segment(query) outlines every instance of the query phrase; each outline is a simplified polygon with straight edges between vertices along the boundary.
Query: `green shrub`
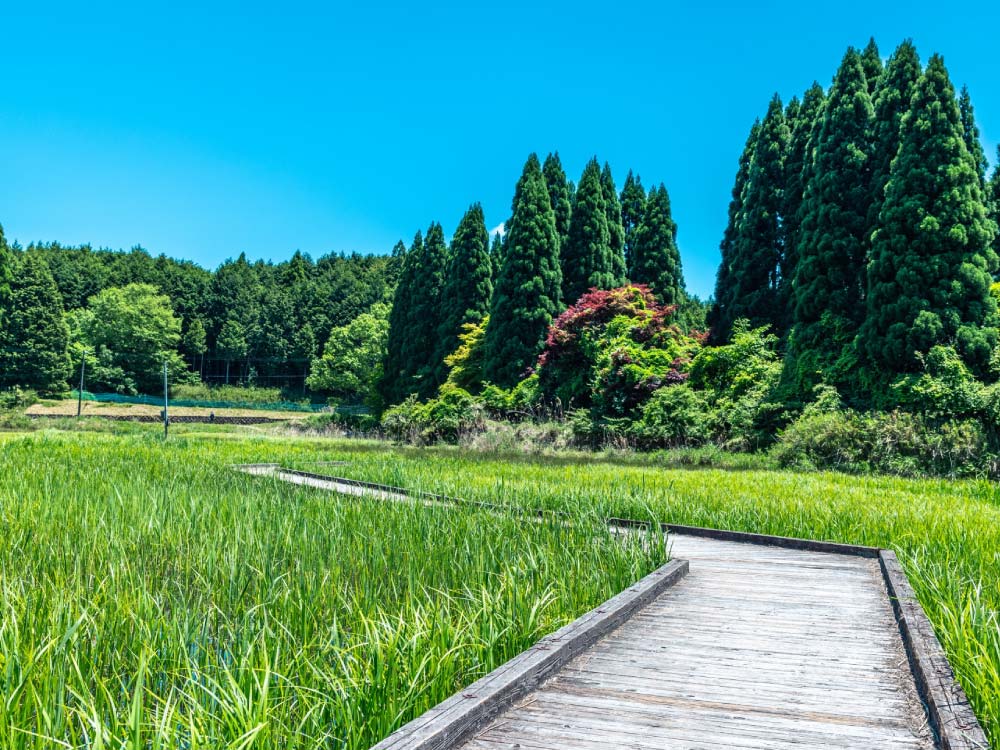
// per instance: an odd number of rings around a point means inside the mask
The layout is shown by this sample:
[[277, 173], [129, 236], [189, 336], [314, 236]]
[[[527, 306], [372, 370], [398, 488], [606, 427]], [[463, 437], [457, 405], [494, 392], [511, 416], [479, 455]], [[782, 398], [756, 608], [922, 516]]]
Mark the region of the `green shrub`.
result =
[[662, 447], [695, 446], [710, 441], [715, 428], [713, 413], [706, 394], [692, 389], [686, 384], [660, 388], [643, 407], [642, 416], [633, 429], [633, 433], [641, 445]]
[[226, 402], [252, 404], [277, 404], [285, 401], [280, 388], [271, 388], [252, 386], [221, 385], [211, 386], [204, 383], [178, 384], [171, 388], [171, 396], [173, 400]]
[[18, 386], [14, 386], [9, 389], [0, 390], [0, 410], [24, 409], [39, 402], [38, 394], [34, 390], [24, 389]]
[[472, 395], [460, 388], [445, 383], [440, 390], [438, 397], [421, 404], [413, 394], [400, 404], [389, 409], [383, 414], [381, 424], [387, 435], [396, 440], [418, 444], [428, 444], [436, 442], [457, 442], [460, 435], [482, 429], [484, 425], [484, 407]]

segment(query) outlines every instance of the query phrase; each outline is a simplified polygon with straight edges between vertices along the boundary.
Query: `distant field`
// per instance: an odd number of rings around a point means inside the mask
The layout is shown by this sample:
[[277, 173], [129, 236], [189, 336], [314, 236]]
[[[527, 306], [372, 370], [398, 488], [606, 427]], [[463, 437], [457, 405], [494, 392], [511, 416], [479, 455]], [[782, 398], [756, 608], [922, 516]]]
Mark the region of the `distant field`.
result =
[[[265, 417], [277, 419], [301, 420], [309, 415], [300, 411], [292, 411], [238, 408], [207, 408], [201, 407], [169, 406], [169, 414], [176, 416], [200, 416], [209, 417], [212, 412], [218, 417]], [[90, 401], [83, 401], [82, 406], [82, 414], [86, 416], [160, 416], [162, 406], [143, 404], [120, 404]], [[33, 405], [26, 410], [27, 415], [76, 416], [78, 405], [76, 400], [44, 401]]]

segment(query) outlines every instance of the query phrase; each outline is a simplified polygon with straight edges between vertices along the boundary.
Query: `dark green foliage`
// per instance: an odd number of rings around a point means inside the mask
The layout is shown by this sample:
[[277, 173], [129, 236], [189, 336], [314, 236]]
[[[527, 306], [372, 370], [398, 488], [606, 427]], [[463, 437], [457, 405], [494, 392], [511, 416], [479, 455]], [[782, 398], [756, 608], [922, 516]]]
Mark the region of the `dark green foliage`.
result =
[[438, 381], [443, 383], [445, 371], [444, 358], [453, 352], [459, 344], [458, 338], [466, 324], [477, 324], [488, 314], [492, 291], [492, 263], [488, 244], [489, 240], [481, 205], [477, 203], [471, 206], [461, 220], [452, 240], [441, 304], [442, 323], [438, 332], [438, 348], [436, 356], [436, 366], [442, 369], [437, 376]]
[[491, 278], [494, 286], [502, 263], [504, 242], [503, 244], [503, 237], [499, 231], [493, 237], [490, 249], [491, 271]]
[[609, 289], [615, 286], [615, 266], [612, 256], [611, 237], [608, 225], [608, 210], [601, 182], [601, 169], [595, 157], [587, 163], [578, 186], [570, 224], [568, 240], [561, 249], [562, 285], [563, 299], [568, 303], [576, 302], [589, 288]]
[[794, 109], [790, 103], [786, 116], [790, 137], [786, 159], [782, 209], [783, 244], [778, 289], [778, 305], [784, 316], [779, 330], [786, 330], [790, 322], [793, 297], [793, 284], [797, 259], [802, 205], [805, 186], [811, 173], [812, 150], [819, 131], [825, 99], [825, 94], [821, 86], [815, 82], [804, 94], [801, 104]]
[[487, 380], [503, 387], [513, 386], [535, 362], [550, 323], [561, 310], [561, 273], [555, 219], [537, 155], [531, 154], [518, 183], [519, 193], [512, 219], [509, 223], [504, 256], [491, 304], [490, 321], [486, 331], [484, 373]]
[[789, 145], [790, 135], [780, 98], [775, 94], [760, 128], [743, 199], [730, 269], [731, 299], [727, 312], [735, 319], [747, 319], [752, 327], [768, 325], [779, 331], [785, 316], [779, 304], [778, 290], [784, 239], [780, 218], [783, 205], [783, 187], [785, 176], [785, 158]]
[[904, 115], [909, 109], [914, 88], [922, 72], [919, 57], [911, 40], [905, 40], [895, 51], [889, 60], [884, 74], [878, 85], [873, 101], [874, 117], [874, 141], [872, 159], [872, 199], [868, 220], [870, 232], [876, 228], [890, 174], [891, 164], [898, 151], [900, 126]]
[[847, 355], [863, 316], [864, 306], [864, 270], [869, 241], [867, 219], [870, 204], [871, 130], [873, 113], [860, 54], [849, 48], [835, 77], [825, 109], [815, 155], [815, 164], [803, 199], [801, 229], [794, 285], [794, 329], [789, 340], [789, 376], [794, 388], [807, 394], [820, 379], [837, 380], [852, 366]]
[[874, 38], [870, 38], [869, 42], [866, 46], [862, 54], [862, 64], [867, 83], [868, 94], [872, 97], [883, 72], [883, 67], [878, 47]]
[[985, 190], [987, 183], [987, 171], [989, 165], [981, 142], [979, 129], [976, 123], [974, 110], [967, 86], [963, 86], [959, 98], [959, 108], [964, 140], [967, 148], [973, 159], [982, 188]]
[[606, 206], [613, 279], [613, 286], [624, 284], [626, 276], [626, 269], [624, 249], [625, 237], [622, 208], [609, 164], [605, 162], [601, 175], [601, 186]]
[[991, 217], [997, 230], [994, 242], [994, 250], [1000, 255], [1000, 148], [998, 148], [997, 159], [989, 189], [990, 197], [991, 201], [990, 206]]
[[902, 120], [899, 152], [891, 171], [868, 272], [868, 313], [860, 338], [861, 350], [868, 360], [887, 373], [914, 371], [920, 366], [921, 356], [939, 344], [954, 345], [967, 365], [979, 376], [986, 376], [998, 339], [997, 301], [990, 294], [991, 275], [998, 269], [998, 257], [990, 247], [995, 229], [987, 216], [975, 157], [966, 147], [961, 114], [942, 57], [935, 55], [917, 84], [910, 110]]
[[58, 393], [66, 390], [66, 385], [70, 372], [70, 361], [67, 353], [68, 330], [64, 317], [63, 304], [56, 285], [44, 260], [33, 253], [26, 253], [14, 262], [12, 278], [7, 295], [7, 310], [4, 316], [4, 325], [0, 332], [0, 387], [24, 386], [46, 393]]
[[2, 225], [0, 225], [0, 335], [2, 335], [5, 325], [5, 311], [9, 303], [10, 285], [13, 273], [14, 256], [6, 241]]
[[546, 156], [543, 167], [543, 173], [551, 203], [555, 216], [557, 233], [561, 244], [565, 243], [568, 236], [571, 214], [571, 195], [569, 185], [557, 151]]
[[713, 306], [707, 319], [711, 330], [711, 340], [715, 343], [720, 343], [728, 340], [735, 319], [732, 314], [732, 309], [735, 303], [735, 287], [732, 281], [732, 268], [735, 258], [736, 244], [743, 205], [743, 196], [749, 179], [749, 175], [760, 128], [760, 121], [756, 120], [753, 125], [739, 160], [739, 165], [732, 190], [728, 213], [728, 221], [720, 247], [722, 257], [717, 274]]
[[669, 195], [662, 182], [657, 189], [651, 190], [647, 200], [642, 221], [635, 233], [634, 248], [632, 253], [633, 267], [630, 278], [633, 283], [649, 285], [659, 302], [669, 305], [680, 304], [686, 297], [679, 250], [676, 241], [677, 227], [672, 217]]
[[417, 265], [423, 250], [422, 233], [418, 230], [408, 252], [406, 253], [399, 281], [394, 294], [389, 320], [386, 357], [384, 362], [382, 379], [378, 387], [381, 395], [385, 402], [390, 404], [400, 402], [405, 396], [412, 377], [407, 360], [408, 350], [410, 299], [416, 292], [415, 282]]
[[639, 176], [633, 176], [633, 172], [629, 169], [620, 198], [622, 221], [624, 233], [624, 250], [627, 276], [630, 280], [635, 281], [634, 275], [633, 254], [637, 231], [646, 211], [646, 193]]
[[443, 292], [448, 255], [448, 250], [441, 225], [435, 222], [429, 227], [421, 249], [413, 258], [414, 266], [413, 286], [407, 304], [406, 340], [403, 349], [406, 378], [403, 395], [415, 392], [422, 398], [430, 397], [443, 380], [445, 373], [438, 366], [437, 358], [440, 326], [442, 318]]

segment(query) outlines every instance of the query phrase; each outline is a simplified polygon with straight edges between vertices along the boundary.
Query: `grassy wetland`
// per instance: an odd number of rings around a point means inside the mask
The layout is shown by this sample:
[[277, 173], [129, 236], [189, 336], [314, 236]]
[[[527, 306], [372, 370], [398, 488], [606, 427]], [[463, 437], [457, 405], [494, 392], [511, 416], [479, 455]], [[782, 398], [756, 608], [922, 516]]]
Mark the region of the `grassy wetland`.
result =
[[[503, 456], [448, 449], [406, 449], [371, 443], [197, 432], [192, 428], [164, 444], [152, 429], [117, 435], [56, 432], [0, 436], [0, 708], [0, 745], [7, 747], [364, 747], [662, 563], [667, 553], [657, 544], [621, 544], [606, 533], [598, 518], [613, 515], [882, 546], [896, 550], [994, 746], [1000, 741], [1000, 489], [988, 482], [902, 479], [763, 470], [675, 469], [658, 466], [656, 457]], [[500, 504], [567, 511], [575, 522], [525, 523], [513, 515], [345, 498], [230, 471], [229, 463], [260, 461]]]
[[665, 561], [664, 545], [614, 539], [592, 515], [583, 514], [572, 523], [525, 523], [515, 517], [340, 497], [235, 473], [227, 465], [261, 458], [291, 462], [316, 453], [318, 443], [178, 437], [165, 445], [151, 433], [124, 436], [50, 433], [0, 437], [0, 742], [3, 748], [363, 748], [526, 648], [541, 636], [595, 606]]

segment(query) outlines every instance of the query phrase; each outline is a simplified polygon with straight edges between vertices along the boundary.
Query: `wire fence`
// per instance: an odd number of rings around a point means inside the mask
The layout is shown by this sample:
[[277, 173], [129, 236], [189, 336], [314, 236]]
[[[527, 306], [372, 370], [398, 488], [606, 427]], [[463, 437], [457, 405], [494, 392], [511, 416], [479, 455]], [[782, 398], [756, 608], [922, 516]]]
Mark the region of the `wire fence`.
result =
[[[331, 412], [335, 410], [339, 413], [347, 415], [363, 415], [369, 413], [368, 407], [361, 405], [338, 405], [334, 407], [326, 403], [316, 403], [285, 401], [265, 402], [226, 400], [210, 400], [178, 399], [170, 398], [169, 403], [170, 407], [188, 407], [212, 409], [239, 409], [269, 411], [285, 411], [309, 413]], [[95, 393], [83, 391], [82, 396], [75, 388], [71, 393], [71, 398], [84, 401], [117, 404], [136, 404], [163, 407], [163, 394], [157, 396], [145, 395], [126, 395], [114, 393]]]

